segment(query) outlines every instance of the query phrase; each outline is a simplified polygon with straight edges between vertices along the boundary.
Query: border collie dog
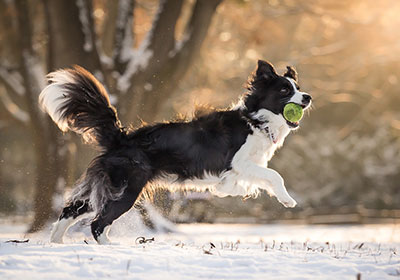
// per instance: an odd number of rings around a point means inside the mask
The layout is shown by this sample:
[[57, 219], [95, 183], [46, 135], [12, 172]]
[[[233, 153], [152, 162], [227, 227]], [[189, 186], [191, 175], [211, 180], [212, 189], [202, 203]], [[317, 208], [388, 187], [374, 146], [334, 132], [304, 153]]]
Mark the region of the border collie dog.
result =
[[55, 71], [47, 76], [48, 84], [40, 94], [39, 102], [43, 110], [48, 113], [62, 131], [71, 130], [82, 135], [87, 142], [95, 144], [101, 151], [100, 155], [93, 159], [86, 171], [76, 183], [70, 198], [53, 228], [51, 235], [51, 242], [62, 243], [64, 234], [69, 227], [88, 214], [94, 215], [91, 225], [91, 231], [95, 240], [100, 244], [110, 244], [107, 234], [112, 223], [131, 208], [143, 190], [155, 185], [167, 186], [171, 190], [192, 188], [202, 191], [208, 190], [218, 196], [256, 196], [260, 189], [266, 190], [269, 195], [274, 196], [286, 207], [294, 207], [297, 203], [287, 192], [282, 178], [279, 173], [266, 166], [273, 155], [275, 150], [281, 146], [289, 132], [298, 128], [299, 124], [287, 121], [283, 116], [284, 106], [288, 103], [296, 103], [307, 109], [311, 103], [311, 96], [299, 90], [296, 70], [288, 66], [284, 76], [278, 75], [272, 64], [259, 60], [257, 68], [249, 80], [247, 93], [242, 97], [238, 104], [228, 109], [198, 114], [190, 121], [177, 121], [144, 126], [130, 131], [122, 126], [103, 86], [94, 76], [80, 67]]

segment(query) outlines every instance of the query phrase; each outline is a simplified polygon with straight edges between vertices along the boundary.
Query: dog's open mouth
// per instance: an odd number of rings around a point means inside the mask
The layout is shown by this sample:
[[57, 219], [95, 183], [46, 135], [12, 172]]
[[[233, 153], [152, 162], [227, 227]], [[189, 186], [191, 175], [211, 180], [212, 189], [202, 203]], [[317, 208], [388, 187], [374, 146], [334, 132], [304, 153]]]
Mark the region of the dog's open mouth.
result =
[[293, 128], [297, 128], [298, 127], [300, 122], [299, 121], [295, 122], [291, 122], [287, 120], [286, 119], [287, 124], [291, 127]]

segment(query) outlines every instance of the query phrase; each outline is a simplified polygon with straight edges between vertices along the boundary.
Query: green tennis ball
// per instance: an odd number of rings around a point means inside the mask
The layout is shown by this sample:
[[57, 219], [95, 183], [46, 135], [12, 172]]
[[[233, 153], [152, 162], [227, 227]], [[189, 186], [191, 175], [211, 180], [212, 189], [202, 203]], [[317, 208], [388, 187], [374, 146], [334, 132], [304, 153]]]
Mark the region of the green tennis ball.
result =
[[289, 103], [287, 104], [286, 104], [283, 111], [283, 115], [286, 120], [290, 122], [295, 123], [301, 120], [303, 116], [303, 110], [301, 106], [297, 104], [293, 103]]

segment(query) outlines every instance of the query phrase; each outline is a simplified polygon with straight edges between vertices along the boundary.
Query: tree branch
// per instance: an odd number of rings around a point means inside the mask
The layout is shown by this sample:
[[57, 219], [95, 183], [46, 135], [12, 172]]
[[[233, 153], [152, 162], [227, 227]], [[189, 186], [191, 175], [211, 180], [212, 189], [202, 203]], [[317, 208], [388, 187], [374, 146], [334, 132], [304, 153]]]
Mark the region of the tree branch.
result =
[[104, 9], [105, 13], [104, 14], [104, 19], [101, 28], [101, 47], [102, 51], [106, 56], [111, 57], [113, 56], [114, 42], [115, 33], [116, 29], [116, 20], [118, 16], [118, 11], [119, 1], [106, 1]]
[[28, 108], [29, 115], [34, 123], [40, 124], [36, 97], [44, 85], [44, 71], [39, 63], [32, 47], [33, 45], [32, 37], [31, 21], [29, 13], [28, 2], [25, 0], [19, 0], [15, 2], [17, 10], [17, 18], [19, 38], [19, 54], [20, 60], [19, 65], [25, 91], [26, 104]]
[[117, 80], [117, 88], [122, 93], [132, 93], [130, 94], [120, 95], [121, 100], [119, 103], [121, 106], [120, 110], [123, 117], [126, 113], [128, 119], [132, 120], [134, 113], [138, 113], [138, 106], [140, 106], [144, 91], [143, 87], [147, 85], [147, 88], [152, 87], [153, 79], [158, 79], [157, 73], [162, 69], [169, 60], [169, 54], [175, 45], [175, 31], [176, 23], [179, 18], [182, 8], [183, 0], [161, 0], [159, 6], [158, 11], [153, 20], [152, 28], [148, 33], [138, 49], [131, 52], [131, 56], [125, 71], [121, 77]]
[[50, 71], [54, 70], [54, 52], [53, 41], [51, 37], [53, 33], [52, 25], [50, 24], [51, 18], [48, 1], [52, 1], [50, 0], [42, 0], [44, 15], [45, 21], [44, 19], [45, 24], [45, 28], [48, 38], [47, 38], [46, 59], [46, 72], [50, 72]]
[[135, 1], [133, 0], [119, 0], [118, 3], [117, 15], [115, 19], [115, 29], [113, 43], [114, 44], [113, 51], [113, 55], [114, 67], [121, 75], [125, 70], [125, 69], [130, 57], [129, 56], [133, 46], [133, 32], [132, 28], [133, 20], [134, 5]]
[[152, 56], [149, 62], [149, 67], [153, 68], [153, 72], [162, 67], [164, 62], [168, 60], [169, 56], [169, 52], [174, 48], [175, 44], [175, 27], [181, 13], [182, 7], [184, 0], [165, 0], [160, 2], [159, 10], [153, 22], [153, 26], [151, 30], [148, 34], [143, 45], [148, 45], [147, 49], [151, 50]]
[[157, 79], [156, 72], [165, 67], [165, 63], [169, 60], [169, 54], [175, 44], [175, 29], [176, 23], [180, 15], [183, 2], [183, 0], [164, 0], [160, 2], [158, 11], [154, 18], [152, 28], [148, 33], [146, 37], [141, 44], [138, 50], [132, 51], [126, 70], [118, 81], [118, 88], [122, 93], [135, 91], [133, 83], [133, 80], [147, 80], [152, 77]]
[[7, 89], [3, 89], [5, 90], [0, 90], [0, 108], [2, 108], [2, 112], [5, 112], [8, 118], [23, 126], [27, 126], [27, 124], [30, 120], [30, 118], [28, 114], [24, 111], [16, 104], [10, 98], [7, 93]]
[[217, 7], [223, 0], [197, 0], [187, 27], [186, 28], [184, 38], [181, 49], [171, 58], [170, 64], [174, 65], [174, 67], [178, 66], [179, 67], [177, 71], [174, 71], [174, 78], [181, 77], [186, 71], [188, 67], [192, 62], [194, 57], [198, 56], [200, 49], [205, 38], [207, 34], [213, 16]]
[[143, 120], [151, 120], [154, 116], [154, 112], [158, 112], [164, 99], [165, 100], [169, 98], [179, 83], [179, 81], [185, 74], [193, 62], [194, 58], [198, 56], [203, 42], [206, 36], [214, 14], [218, 5], [223, 1], [221, 0], [197, 0], [192, 11], [191, 17], [187, 26], [183, 37], [184, 41], [176, 45], [172, 56], [168, 56], [168, 60], [151, 81], [152, 87], [153, 87], [152, 91], [145, 94], [140, 104], [144, 104], [140, 111], [140, 116], [143, 116]]
[[13, 94], [13, 95], [22, 96], [25, 94], [25, 89], [22, 83], [21, 84], [21, 79], [18, 73], [10, 73], [6, 66], [0, 65], [0, 82], [5, 86], [7, 90]]
[[[13, 119], [19, 123], [19, 124], [26, 125], [29, 120], [29, 115], [20, 107], [24, 103], [23, 98], [25, 93], [25, 89], [20, 80], [16, 75], [19, 73], [9, 73], [9, 70], [5, 66], [0, 65], [0, 84], [4, 85], [4, 90], [0, 92], [0, 105], [3, 109], [2, 111], [7, 114], [8, 118]], [[7, 93], [11, 93], [12, 97]], [[16, 100], [18, 100], [18, 106], [16, 102]]]
[[[3, 40], [1, 46], [0, 51], [2, 55], [2, 61], [7, 61], [7, 65], [15, 66], [18, 62], [15, 50], [17, 49], [18, 45], [17, 41], [19, 40], [19, 36], [16, 31], [15, 9], [14, 7], [15, 5], [10, 1], [0, 0], [0, 32], [2, 40]], [[6, 63], [2, 62], [3, 66]]]

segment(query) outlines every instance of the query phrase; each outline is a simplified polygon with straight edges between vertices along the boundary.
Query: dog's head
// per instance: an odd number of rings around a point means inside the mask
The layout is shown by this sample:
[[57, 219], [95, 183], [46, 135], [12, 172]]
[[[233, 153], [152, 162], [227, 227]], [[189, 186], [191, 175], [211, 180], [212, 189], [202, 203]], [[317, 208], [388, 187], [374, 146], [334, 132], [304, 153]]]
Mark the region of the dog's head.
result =
[[[283, 118], [283, 111], [286, 104], [291, 103], [295, 103], [301, 105], [303, 109], [308, 109], [311, 104], [311, 96], [305, 92], [301, 92], [297, 82], [298, 80], [296, 69], [288, 65], [286, 73], [282, 76], [277, 74], [272, 64], [265, 61], [259, 60], [257, 69], [251, 78], [248, 85], [249, 93], [245, 99], [245, 103], [248, 113], [253, 114], [262, 109], [265, 109]], [[298, 128], [299, 122], [293, 123], [285, 120], [288, 126], [292, 129]]]

